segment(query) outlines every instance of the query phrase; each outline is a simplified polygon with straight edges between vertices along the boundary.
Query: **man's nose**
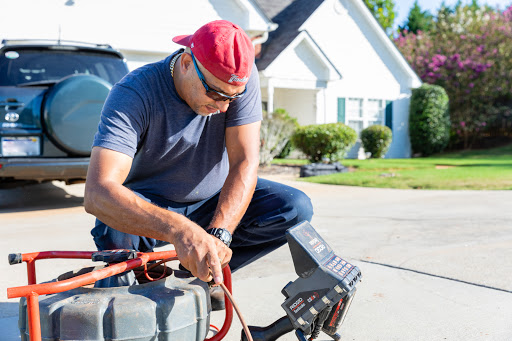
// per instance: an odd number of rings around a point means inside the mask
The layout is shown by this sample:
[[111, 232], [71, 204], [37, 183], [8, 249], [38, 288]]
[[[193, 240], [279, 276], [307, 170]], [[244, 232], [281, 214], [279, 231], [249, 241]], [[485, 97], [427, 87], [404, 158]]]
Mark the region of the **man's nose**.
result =
[[216, 101], [216, 105], [218, 109], [222, 112], [226, 112], [228, 108], [230, 103], [227, 101]]

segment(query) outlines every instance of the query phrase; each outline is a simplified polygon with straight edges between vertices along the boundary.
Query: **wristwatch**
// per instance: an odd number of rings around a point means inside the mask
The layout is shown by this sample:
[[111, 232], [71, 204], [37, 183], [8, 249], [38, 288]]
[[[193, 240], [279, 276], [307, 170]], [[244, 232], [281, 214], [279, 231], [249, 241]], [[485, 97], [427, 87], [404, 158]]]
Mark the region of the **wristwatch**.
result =
[[230, 232], [228, 230], [221, 228], [212, 228], [206, 231], [206, 232], [214, 236], [224, 243], [225, 245], [229, 247], [232, 240], [232, 236]]

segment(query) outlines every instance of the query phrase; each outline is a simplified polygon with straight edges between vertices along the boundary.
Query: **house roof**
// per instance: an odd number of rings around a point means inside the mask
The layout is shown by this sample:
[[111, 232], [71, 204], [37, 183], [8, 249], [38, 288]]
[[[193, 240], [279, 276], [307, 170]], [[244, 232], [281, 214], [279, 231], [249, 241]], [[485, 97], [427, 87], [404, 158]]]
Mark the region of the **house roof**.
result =
[[272, 62], [300, 33], [299, 28], [323, 2], [323, 0], [256, 0], [263, 10], [273, 21], [279, 25], [277, 29], [270, 33], [267, 42], [262, 47], [260, 57], [256, 59], [256, 65], [260, 71], [266, 69]]
[[267, 16], [268, 18], [272, 19], [284, 9], [290, 5], [294, 0], [254, 0]]

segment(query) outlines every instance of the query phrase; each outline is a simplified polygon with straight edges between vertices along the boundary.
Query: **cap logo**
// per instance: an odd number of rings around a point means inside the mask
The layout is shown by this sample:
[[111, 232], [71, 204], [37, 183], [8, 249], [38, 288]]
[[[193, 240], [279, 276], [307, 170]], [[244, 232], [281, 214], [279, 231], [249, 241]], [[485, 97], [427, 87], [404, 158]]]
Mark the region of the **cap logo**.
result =
[[236, 82], [242, 82], [244, 83], [248, 81], [248, 76], [241, 78], [235, 74], [232, 74], [230, 79], [228, 81], [229, 83]]
[[194, 48], [194, 43], [192, 43], [190, 47], [193, 48]]

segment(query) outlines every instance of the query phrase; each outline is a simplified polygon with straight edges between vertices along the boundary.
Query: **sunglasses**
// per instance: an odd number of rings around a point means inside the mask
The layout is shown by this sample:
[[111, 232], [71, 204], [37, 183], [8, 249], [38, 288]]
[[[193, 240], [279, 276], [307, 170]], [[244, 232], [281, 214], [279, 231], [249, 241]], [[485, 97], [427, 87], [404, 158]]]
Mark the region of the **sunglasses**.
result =
[[243, 92], [230, 96], [223, 93], [215, 90], [210, 87], [206, 82], [204, 76], [201, 72], [198, 67], [194, 56], [192, 52], [191, 53], [192, 57], [195, 68], [199, 78], [201, 81], [206, 91], [207, 96], [215, 101], [226, 101], [231, 102], [238, 98], [242, 97], [245, 93], [247, 89], [246, 87]]

